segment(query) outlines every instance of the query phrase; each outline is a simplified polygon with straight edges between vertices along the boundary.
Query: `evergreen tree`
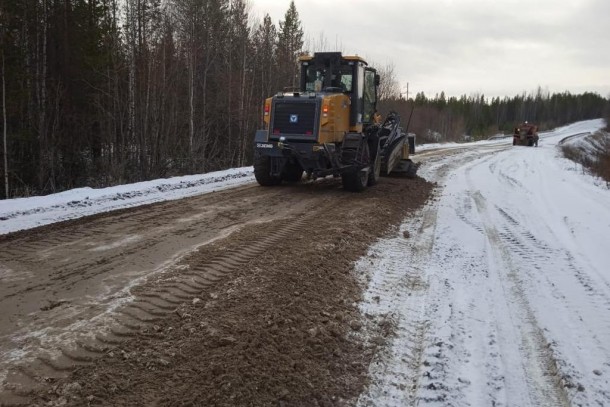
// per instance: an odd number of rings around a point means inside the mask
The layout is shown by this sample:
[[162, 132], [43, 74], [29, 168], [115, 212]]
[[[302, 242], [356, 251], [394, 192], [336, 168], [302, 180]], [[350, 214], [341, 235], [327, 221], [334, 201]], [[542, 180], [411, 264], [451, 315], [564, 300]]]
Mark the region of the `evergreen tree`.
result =
[[290, 5], [285, 15], [284, 20], [280, 22], [277, 49], [278, 75], [279, 87], [296, 87], [298, 84], [298, 58], [301, 53], [303, 45], [303, 32], [294, 0], [290, 4]]
[[[249, 163], [254, 132], [261, 124], [263, 100], [285, 86], [297, 86], [298, 68], [297, 59], [303, 48], [303, 32], [294, 1], [290, 5], [278, 30], [267, 14], [258, 26], [250, 27], [245, 0], [2, 0], [0, 4], [0, 42], [2, 109], [0, 124], [1, 179], [3, 188], [9, 176], [9, 191], [0, 188], [2, 197], [41, 194], [82, 186], [104, 186], [168, 176], [216, 170]], [[521, 120], [536, 121], [543, 130], [574, 121], [602, 117], [609, 101], [594, 93], [574, 95], [567, 92], [552, 94], [540, 89], [531, 94], [487, 100], [481, 95], [448, 97], [442, 93], [430, 100], [422, 91], [409, 101], [402, 98], [393, 68], [390, 64], [382, 80], [386, 86], [381, 92], [380, 111], [397, 110], [407, 123], [412, 105], [416, 106], [409, 130], [417, 133], [419, 142], [428, 136], [459, 141], [464, 133], [483, 138], [498, 131], [510, 131]]]
[[277, 31], [275, 25], [273, 24], [270, 16], [266, 14], [263, 19], [262, 23], [257, 26], [253, 34], [253, 50], [254, 54], [252, 67], [254, 83], [254, 103], [256, 103], [258, 108], [255, 112], [255, 116], [254, 120], [261, 129], [263, 125], [263, 104], [265, 99], [273, 94], [277, 89], [276, 85], [277, 71]]

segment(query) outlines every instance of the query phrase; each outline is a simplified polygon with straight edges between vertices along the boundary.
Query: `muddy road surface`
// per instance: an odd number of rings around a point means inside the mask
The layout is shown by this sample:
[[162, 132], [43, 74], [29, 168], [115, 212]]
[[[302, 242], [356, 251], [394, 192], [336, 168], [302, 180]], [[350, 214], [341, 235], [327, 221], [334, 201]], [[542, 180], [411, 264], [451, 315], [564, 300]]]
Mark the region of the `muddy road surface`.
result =
[[349, 403], [364, 389], [373, 352], [360, 337], [361, 319], [357, 306], [363, 292], [353, 273], [353, 264], [374, 240], [391, 232], [404, 217], [423, 205], [430, 196], [433, 185], [423, 179], [383, 178], [379, 185], [360, 194], [345, 193], [338, 179], [265, 189], [252, 183], [231, 190], [80, 219], [4, 236], [0, 242], [0, 268], [3, 274], [0, 289], [0, 367], [2, 386], [1, 405], [276, 405]]

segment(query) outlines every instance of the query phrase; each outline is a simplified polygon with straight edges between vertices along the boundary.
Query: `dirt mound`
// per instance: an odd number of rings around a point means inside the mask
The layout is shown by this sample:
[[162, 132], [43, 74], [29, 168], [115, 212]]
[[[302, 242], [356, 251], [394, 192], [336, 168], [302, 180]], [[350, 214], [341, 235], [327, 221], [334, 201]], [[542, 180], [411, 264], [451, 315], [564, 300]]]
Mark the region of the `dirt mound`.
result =
[[[318, 208], [294, 217], [246, 227], [184, 259], [174, 272], [195, 269], [195, 265], [224, 253], [239, 254], [256, 242], [280, 230], [289, 230], [282, 239], [263, 251], [251, 256], [234, 271], [177, 304], [174, 310], [153, 324], [145, 324], [134, 336], [106, 349], [106, 355], [93, 363], [76, 369], [65, 378], [52, 381], [51, 386], [35, 395], [34, 405], [143, 405], [154, 406], [199, 405], [347, 405], [366, 387], [366, 375], [372, 352], [357, 335], [361, 325], [357, 302], [361, 299], [362, 288], [353, 272], [353, 264], [376, 238], [390, 231], [411, 211], [421, 206], [430, 196], [433, 185], [420, 178], [413, 180], [383, 178], [379, 185], [360, 194], [350, 194], [338, 188], [336, 183], [321, 183], [295, 187], [304, 196], [317, 196]], [[138, 296], [168, 285], [174, 276], [167, 275], [132, 290]]]

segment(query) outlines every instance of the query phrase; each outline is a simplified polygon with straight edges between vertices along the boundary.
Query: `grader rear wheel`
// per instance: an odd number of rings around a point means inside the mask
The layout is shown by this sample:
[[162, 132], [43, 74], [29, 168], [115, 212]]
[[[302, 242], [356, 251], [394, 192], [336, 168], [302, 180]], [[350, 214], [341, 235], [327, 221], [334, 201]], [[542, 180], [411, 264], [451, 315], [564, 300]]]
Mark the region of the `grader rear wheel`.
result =
[[261, 186], [272, 186], [279, 185], [282, 180], [280, 176], [271, 176], [272, 161], [271, 163], [272, 158], [268, 156], [264, 156], [259, 154], [255, 154], [254, 161], [254, 174], [257, 181]]

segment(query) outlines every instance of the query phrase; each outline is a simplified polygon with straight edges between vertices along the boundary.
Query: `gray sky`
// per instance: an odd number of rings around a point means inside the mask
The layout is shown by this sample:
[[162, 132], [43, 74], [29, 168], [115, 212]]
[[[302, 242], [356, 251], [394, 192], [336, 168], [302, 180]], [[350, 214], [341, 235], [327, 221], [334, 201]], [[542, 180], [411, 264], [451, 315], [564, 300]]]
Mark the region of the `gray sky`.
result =
[[[539, 86], [552, 93], [567, 91], [574, 93], [589, 91], [597, 92], [606, 97], [610, 96], [610, 0], [295, 0], [303, 28], [311, 43], [320, 43], [320, 37], [326, 37], [328, 50], [334, 50], [336, 45], [343, 53], [358, 54], [378, 65], [393, 64], [404, 92], [408, 81], [410, 95], [423, 90], [429, 97], [443, 90], [450, 96], [465, 94], [482, 93], [486, 96], [512, 96], [524, 92], [533, 92]], [[288, 8], [290, 0], [250, 0], [253, 14], [261, 17], [268, 12], [276, 26]]]

